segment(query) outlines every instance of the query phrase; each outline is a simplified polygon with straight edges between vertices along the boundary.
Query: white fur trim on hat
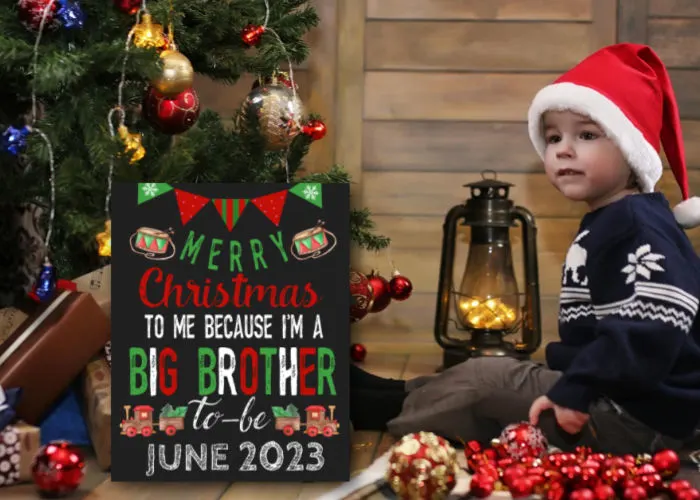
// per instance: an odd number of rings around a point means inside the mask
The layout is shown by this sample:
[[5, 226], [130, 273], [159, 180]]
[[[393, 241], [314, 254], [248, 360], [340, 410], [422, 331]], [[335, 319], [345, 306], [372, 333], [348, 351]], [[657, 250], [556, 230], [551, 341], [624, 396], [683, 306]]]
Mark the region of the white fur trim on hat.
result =
[[661, 159], [657, 151], [645, 138], [641, 132], [627, 117], [615, 103], [597, 91], [587, 87], [567, 82], [562, 82], [549, 85], [540, 90], [533, 100], [528, 113], [528, 128], [531, 141], [539, 155], [543, 160], [546, 144], [543, 131], [542, 116], [547, 110], [558, 111], [568, 110], [591, 117], [618, 146], [637, 177], [644, 192], [652, 192], [654, 187], [661, 177], [663, 169]]
[[681, 202], [675, 206], [673, 210], [676, 221], [684, 228], [688, 229], [700, 226], [700, 197], [692, 197]]

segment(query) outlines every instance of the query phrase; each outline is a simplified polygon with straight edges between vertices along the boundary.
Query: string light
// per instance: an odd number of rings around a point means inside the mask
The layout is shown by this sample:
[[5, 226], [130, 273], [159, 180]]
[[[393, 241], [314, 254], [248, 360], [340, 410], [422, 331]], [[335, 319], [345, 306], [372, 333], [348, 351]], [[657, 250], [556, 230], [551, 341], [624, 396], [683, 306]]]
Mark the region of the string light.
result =
[[[117, 134], [113, 120], [115, 113], [118, 113], [119, 126], [125, 126], [126, 118], [123, 103], [123, 93], [126, 80], [126, 72], [128, 60], [130, 53], [131, 43], [135, 32], [131, 30], [128, 35], [125, 42], [124, 55], [121, 68], [120, 80], [117, 89], [117, 105], [109, 111], [107, 119], [110, 136], [113, 141]], [[105, 216], [105, 232], [99, 233], [96, 237], [99, 246], [98, 253], [102, 256], [111, 256], [111, 201], [115, 162], [113, 157], [110, 157], [104, 208]], [[142, 13], [147, 12], [147, 7], [146, 0], [143, 0], [140, 8], [136, 15], [136, 24], [139, 24]], [[105, 236], [107, 232], [109, 236], [109, 240]]]
[[50, 0], [44, 8], [33, 50], [31, 96], [32, 103], [31, 116], [31, 124], [28, 128], [31, 132], [35, 132], [42, 138], [46, 145], [48, 154], [50, 175], [49, 181], [50, 185], [50, 210], [47, 230], [44, 242], [45, 249], [47, 254], [45, 259], [48, 259], [48, 253], [52, 234], [55, 215], [56, 195], [55, 182], [55, 169], [53, 149], [51, 141], [43, 131], [34, 126], [37, 119], [37, 103], [36, 80], [40, 42], [48, 14], [53, 7], [55, 0]]
[[[265, 7], [266, 9], [264, 21], [262, 26], [264, 31], [270, 32], [276, 39], [278, 41], [288, 63], [289, 69], [289, 77], [293, 98], [293, 102], [296, 102], [297, 98], [296, 85], [294, 79], [293, 67], [290, 55], [287, 51], [285, 46], [278, 33], [273, 29], [268, 27], [271, 9], [270, 8], [269, 0], [264, 0]], [[289, 153], [289, 148], [286, 149], [284, 161], [285, 166], [286, 182], [290, 184], [291, 180], [288, 157]]]

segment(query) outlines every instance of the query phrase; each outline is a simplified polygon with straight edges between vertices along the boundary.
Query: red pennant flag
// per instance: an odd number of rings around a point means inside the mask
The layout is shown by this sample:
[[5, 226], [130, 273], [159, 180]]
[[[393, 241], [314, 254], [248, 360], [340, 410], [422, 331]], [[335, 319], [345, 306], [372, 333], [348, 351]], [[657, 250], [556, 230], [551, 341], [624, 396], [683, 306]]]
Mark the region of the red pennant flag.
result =
[[213, 202], [217, 210], [230, 231], [231, 231], [241, 216], [243, 211], [250, 200], [244, 199], [214, 199]]
[[279, 225], [286, 199], [287, 193], [287, 189], [279, 192], [273, 193], [252, 199], [251, 202], [272, 222], [276, 225]]
[[185, 225], [210, 201], [209, 198], [186, 192], [175, 188], [175, 192], [181, 218], [183, 226]]

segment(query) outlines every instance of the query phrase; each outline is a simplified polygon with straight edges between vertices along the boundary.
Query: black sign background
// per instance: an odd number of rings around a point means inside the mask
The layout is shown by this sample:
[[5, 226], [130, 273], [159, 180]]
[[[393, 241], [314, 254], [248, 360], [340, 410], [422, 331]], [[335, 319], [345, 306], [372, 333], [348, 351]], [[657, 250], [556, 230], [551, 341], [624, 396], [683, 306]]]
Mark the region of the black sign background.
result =
[[[139, 205], [138, 195], [144, 184], [122, 183], [114, 185], [112, 209], [112, 481], [346, 481], [349, 477], [349, 282], [349, 187], [344, 184], [322, 185], [322, 208], [288, 191], [278, 227], [250, 202], [230, 232], [211, 200], [183, 227], [175, 190], [211, 198], [251, 199], [291, 188], [286, 184], [173, 184], [170, 191]], [[169, 307], [148, 308], [142, 301], [139, 293], [142, 276], [154, 266], [186, 291], [188, 281], [200, 285], [222, 283], [230, 295], [235, 291], [231, 281], [239, 271], [230, 272], [229, 241], [240, 241], [242, 270], [250, 285], [299, 285], [301, 298], [308, 282], [319, 298], [315, 306], [307, 309], [272, 307], [267, 299], [243, 309], [231, 305], [209, 309], [191, 304], [178, 308], [172, 293]], [[250, 417], [253, 421], [262, 411], [268, 424], [258, 431], [253, 427], [242, 433], [239, 426], [251, 423], [224, 420], [240, 419], [251, 397], [242, 393], [240, 375], [241, 351], [248, 346], [257, 353], [261, 347], [295, 348], [311, 347], [332, 349], [336, 360], [332, 378], [337, 395], [326, 394], [309, 396], [291, 395], [289, 382], [286, 396], [279, 395], [279, 356], [271, 355], [272, 395], [265, 395], [265, 356], [258, 354], [259, 384]], [[219, 404], [203, 408], [198, 420], [200, 428], [210, 413], [224, 414], [209, 430], [193, 428], [199, 399], [198, 348], [231, 348], [236, 355], [233, 379], [237, 395], [232, 395], [226, 383], [222, 396], [215, 392], [206, 398]], [[173, 395], [151, 394], [151, 383], [144, 394], [130, 395], [130, 348], [156, 349], [157, 357], [168, 346], [177, 353], [177, 361], [168, 361], [163, 368], [177, 368], [177, 390]], [[204, 339], [204, 324], [206, 314], [227, 315], [272, 314], [271, 339]], [[317, 226], [319, 220], [338, 242], [331, 251], [317, 258], [297, 260], [290, 251], [295, 234]], [[138, 229], [145, 227], [172, 233], [170, 243], [175, 245], [174, 256], [167, 260], [150, 260], [133, 247]], [[311, 436], [306, 433], [307, 406], [323, 405], [327, 421], [330, 415], [329, 405], [334, 405], [337, 434]], [[164, 405], [187, 406], [184, 427], [169, 435], [160, 428], [160, 411]], [[272, 406], [288, 410], [291, 403], [298, 409], [301, 427], [288, 435], [280, 428], [276, 429]], [[303, 315], [303, 338], [282, 338], [281, 323], [283, 314]], [[194, 313], [193, 339], [173, 338], [173, 316]], [[162, 338], [147, 338], [145, 314], [163, 314], [165, 327]], [[181, 258], [189, 232], [205, 237], [194, 265], [189, 257]], [[250, 240], [260, 239], [267, 269], [254, 270]], [[152, 408], [153, 434], [144, 436], [140, 420], [149, 416], [135, 408], [144, 405]], [[146, 294], [154, 302], [163, 297], [163, 284], [150, 279]], [[213, 259], [219, 270], [209, 270], [210, 250], [213, 237], [222, 240], [220, 254]], [[269, 237], [281, 231], [287, 262]], [[318, 375], [315, 369], [306, 376], [306, 385], [316, 389]], [[323, 338], [313, 338], [317, 314], [321, 321]], [[198, 464], [203, 444], [207, 453], [203, 471]], [[305, 365], [319, 365], [316, 354], [306, 357]], [[167, 468], [174, 462], [177, 446], [180, 450], [180, 466]], [[138, 427], [135, 437], [126, 435], [129, 426]], [[166, 383], [171, 380], [168, 370], [159, 375]], [[178, 427], [176, 419], [163, 419], [167, 425]], [[153, 455], [154, 471], [150, 473], [149, 455]], [[125, 405], [129, 405], [129, 421], [125, 422]], [[161, 447], [166, 466], [160, 464]]]

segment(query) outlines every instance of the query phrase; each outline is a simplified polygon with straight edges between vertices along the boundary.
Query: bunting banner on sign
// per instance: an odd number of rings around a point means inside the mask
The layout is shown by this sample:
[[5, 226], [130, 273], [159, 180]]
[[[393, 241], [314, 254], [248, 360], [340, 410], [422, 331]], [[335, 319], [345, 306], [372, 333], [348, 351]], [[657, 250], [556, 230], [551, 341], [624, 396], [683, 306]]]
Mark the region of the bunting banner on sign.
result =
[[249, 201], [248, 199], [214, 199], [212, 201], [230, 232], [237, 223]]
[[138, 185], [138, 205], [142, 204], [170, 191], [173, 189], [169, 184], [165, 183], [142, 183]]
[[252, 199], [251, 203], [255, 205], [267, 218], [277, 226], [279, 225], [286, 200], [288, 190], [285, 190], [273, 193]]
[[323, 208], [322, 197], [322, 183], [300, 183], [289, 189], [289, 192], [311, 203], [320, 208]]
[[314, 205], [319, 208], [323, 208], [323, 185], [319, 183], [299, 183], [290, 188], [268, 194], [251, 199], [225, 198], [213, 199], [179, 189], [175, 189], [167, 183], [138, 183], [138, 205], [147, 202], [169, 192], [174, 192], [179, 212], [183, 226], [190, 222], [209, 202], [213, 204], [227, 228], [231, 231], [239, 221], [246, 207], [252, 204], [274, 224], [279, 226], [287, 200], [287, 194], [290, 193]]
[[175, 192], [182, 223], [184, 226], [210, 201], [208, 198], [176, 189]]

